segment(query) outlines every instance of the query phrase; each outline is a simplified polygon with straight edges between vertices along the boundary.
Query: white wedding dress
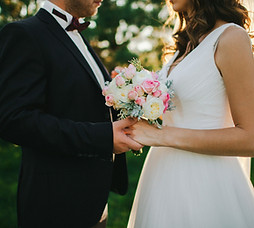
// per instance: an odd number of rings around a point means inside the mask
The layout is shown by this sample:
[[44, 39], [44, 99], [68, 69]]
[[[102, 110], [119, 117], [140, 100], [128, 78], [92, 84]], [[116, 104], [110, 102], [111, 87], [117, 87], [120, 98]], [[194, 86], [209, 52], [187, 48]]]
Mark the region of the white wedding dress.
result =
[[[146, 159], [139, 182], [129, 220], [127, 228], [254, 228], [254, 191], [248, 176], [240, 164], [240, 158], [236, 157], [216, 156], [203, 155], [168, 147], [157, 147], [150, 150]], [[160, 75], [166, 80], [173, 80], [175, 93], [174, 102], [176, 109], [171, 112], [166, 112], [163, 118], [164, 124], [181, 128], [198, 129], [216, 129], [234, 126], [230, 112], [227, 97], [223, 80], [216, 66], [214, 59], [214, 54], [219, 37], [227, 27], [236, 25], [229, 23], [221, 26], [213, 31], [190, 53], [174, 68], [167, 79], [168, 70], [178, 53], [176, 53], [169, 63], [160, 71]]]

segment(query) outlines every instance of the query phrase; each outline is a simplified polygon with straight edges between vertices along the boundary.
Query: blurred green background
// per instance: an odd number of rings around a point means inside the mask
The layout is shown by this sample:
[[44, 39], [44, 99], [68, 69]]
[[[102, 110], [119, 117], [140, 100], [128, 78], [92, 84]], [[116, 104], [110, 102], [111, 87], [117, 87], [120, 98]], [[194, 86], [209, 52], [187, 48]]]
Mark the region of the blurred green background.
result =
[[[169, 23], [167, 27], [163, 26], [167, 20], [169, 14], [164, 1], [156, 0], [104, 0], [97, 15], [91, 19], [91, 24], [88, 29], [84, 31], [83, 35], [89, 40], [91, 44], [106, 66], [109, 72], [113, 70], [115, 66], [122, 66], [127, 65], [128, 61], [133, 57], [139, 57], [144, 67], [151, 70], [158, 70], [162, 65], [161, 56], [164, 43], [170, 41], [170, 37], [172, 24]], [[21, 154], [20, 148], [7, 142], [0, 140], [0, 228], [16, 228], [16, 195], [17, 183]], [[126, 196], [121, 196], [111, 193], [109, 200], [109, 213], [108, 228], [125, 228], [127, 224], [129, 214], [138, 180], [148, 148], [145, 148], [144, 152], [141, 157], [136, 157], [129, 153], [127, 155], [129, 178], [129, 190]], [[7, 23], [25, 18], [35, 14], [43, 1], [25, 0], [0, 0], [0, 29]]]

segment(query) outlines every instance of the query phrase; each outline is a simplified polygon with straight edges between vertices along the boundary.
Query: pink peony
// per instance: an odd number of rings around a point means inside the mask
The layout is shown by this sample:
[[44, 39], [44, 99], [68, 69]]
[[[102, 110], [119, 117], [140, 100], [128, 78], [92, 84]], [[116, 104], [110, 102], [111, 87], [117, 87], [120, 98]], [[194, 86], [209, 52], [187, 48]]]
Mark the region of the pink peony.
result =
[[163, 93], [160, 97], [160, 99], [162, 99], [165, 105], [166, 102], [167, 104], [170, 99], [170, 95], [167, 93]]
[[111, 94], [110, 94], [105, 97], [106, 101], [106, 105], [109, 107], [113, 106], [114, 104], [114, 96]]
[[138, 93], [135, 91], [130, 91], [128, 94], [128, 98], [131, 100], [136, 100], [138, 97]]
[[130, 64], [127, 69], [126, 67], [124, 70], [124, 76], [129, 80], [130, 80], [134, 77], [136, 73], [136, 69], [134, 65]]
[[154, 91], [152, 95], [155, 97], [160, 97], [162, 93], [162, 91], [160, 90], [156, 90], [155, 93]]
[[151, 93], [156, 91], [156, 89], [160, 86], [160, 82], [156, 80], [148, 80], [150, 79], [146, 80], [142, 83], [142, 86], [145, 92], [149, 94], [151, 94]]
[[144, 97], [138, 97], [135, 101], [135, 103], [141, 106], [143, 106], [144, 105], [146, 101]]
[[143, 88], [140, 86], [138, 85], [134, 87], [135, 90], [138, 94], [138, 96], [143, 96], [144, 92]]
[[115, 77], [116, 85], [119, 87], [123, 86], [124, 84], [125, 86], [125, 81], [123, 77], [119, 75]]

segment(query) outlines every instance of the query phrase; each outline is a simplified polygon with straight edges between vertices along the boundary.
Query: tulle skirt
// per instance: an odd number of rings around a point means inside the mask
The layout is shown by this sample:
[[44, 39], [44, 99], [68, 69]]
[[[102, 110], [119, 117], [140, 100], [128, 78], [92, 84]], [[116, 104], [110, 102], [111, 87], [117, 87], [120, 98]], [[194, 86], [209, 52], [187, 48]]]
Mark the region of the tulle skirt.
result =
[[147, 157], [140, 178], [129, 220], [128, 224], [128, 228], [254, 228], [254, 194], [253, 187], [248, 177], [241, 166], [238, 157], [227, 157], [202, 155], [181, 150], [159, 147], [161, 148], [152, 148]]

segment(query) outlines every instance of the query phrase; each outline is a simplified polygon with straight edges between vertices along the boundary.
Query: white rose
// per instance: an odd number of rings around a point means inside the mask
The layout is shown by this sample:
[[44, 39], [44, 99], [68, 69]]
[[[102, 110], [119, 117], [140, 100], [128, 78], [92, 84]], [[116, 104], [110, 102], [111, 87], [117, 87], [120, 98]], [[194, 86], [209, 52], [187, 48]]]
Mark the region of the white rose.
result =
[[108, 86], [107, 93], [108, 94], [115, 94], [117, 89], [118, 89], [115, 81], [115, 77], [109, 84]]
[[116, 88], [114, 95], [115, 99], [115, 107], [118, 109], [122, 107], [121, 102], [126, 102], [126, 103], [130, 102], [130, 99], [128, 97], [128, 93], [132, 90], [133, 86], [131, 85], [127, 85], [127, 86], [119, 88]]
[[135, 76], [132, 79], [132, 83], [135, 85], [141, 85], [143, 81], [147, 80], [148, 79], [154, 80], [153, 79], [152, 75], [149, 71], [145, 70], [143, 70], [139, 72], [136, 72]]
[[161, 90], [163, 92], [161, 93], [166, 93], [168, 90], [167, 86], [163, 83], [162, 82], [158, 88], [158, 90]]
[[147, 119], [151, 120], [155, 120], [160, 117], [163, 113], [165, 107], [162, 100], [158, 98], [154, 97], [150, 95], [148, 95], [147, 98], [146, 103], [143, 105], [144, 115]]

